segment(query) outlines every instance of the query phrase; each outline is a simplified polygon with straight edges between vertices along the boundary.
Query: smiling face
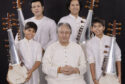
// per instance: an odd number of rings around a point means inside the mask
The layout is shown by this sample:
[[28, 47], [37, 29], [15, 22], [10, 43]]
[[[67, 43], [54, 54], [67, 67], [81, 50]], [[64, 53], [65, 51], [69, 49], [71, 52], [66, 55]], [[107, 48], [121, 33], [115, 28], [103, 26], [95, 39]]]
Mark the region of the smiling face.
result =
[[79, 14], [80, 9], [80, 5], [78, 0], [72, 0], [70, 4], [69, 9], [71, 13], [71, 14], [75, 16]]
[[70, 37], [71, 31], [68, 27], [68, 26], [64, 24], [65, 25], [61, 25], [58, 29], [58, 38], [60, 43], [63, 44], [68, 44], [69, 43], [69, 39]]
[[91, 30], [97, 37], [101, 38], [103, 35], [103, 31], [104, 33], [105, 28], [101, 23], [97, 22], [95, 23], [94, 23], [91, 29]]
[[35, 31], [33, 28], [29, 28], [24, 30], [25, 38], [29, 40], [33, 39], [35, 35], [36, 32]]
[[37, 16], [42, 16], [43, 14], [44, 7], [42, 5], [38, 0], [37, 2], [33, 2], [31, 5], [32, 9], [31, 7], [31, 10], [34, 15], [34, 16], [39, 17]]

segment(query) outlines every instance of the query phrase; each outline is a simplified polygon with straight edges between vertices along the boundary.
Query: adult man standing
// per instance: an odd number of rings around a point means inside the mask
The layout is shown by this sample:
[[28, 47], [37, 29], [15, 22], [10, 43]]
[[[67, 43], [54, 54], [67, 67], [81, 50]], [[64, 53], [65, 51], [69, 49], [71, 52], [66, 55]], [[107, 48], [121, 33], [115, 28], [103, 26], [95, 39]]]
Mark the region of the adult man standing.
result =
[[73, 42], [70, 42], [69, 39], [72, 32], [72, 30], [69, 24], [67, 23], [60, 23], [58, 26], [58, 31], [57, 29], [58, 37], [58, 41], [54, 43], [47, 48], [42, 61], [43, 63], [43, 71], [46, 75], [47, 73], [46, 79], [48, 84], [86, 84], [83, 78], [83, 75], [86, 71], [86, 62], [84, 54], [82, 48], [77, 44]]
[[79, 16], [80, 9], [82, 5], [81, 4], [80, 0], [67, 0], [67, 8], [69, 9], [70, 13], [69, 15], [62, 17], [59, 21], [60, 24], [61, 22], [65, 23], [63, 22], [68, 23], [71, 25], [72, 29], [72, 33], [70, 39], [71, 41], [76, 42], [77, 42], [77, 38], [76, 40], [80, 27], [83, 26], [84, 26], [84, 25], [86, 21], [86, 20]]
[[[36, 23], [36, 24], [38, 27], [38, 29], [34, 38], [34, 39], [40, 43], [43, 50], [45, 50], [47, 47], [49, 45], [57, 40], [56, 31], [56, 25], [55, 21], [43, 15], [44, 7], [44, 2], [43, 4], [42, 0], [32, 0], [31, 3], [31, 10], [34, 16], [24, 21], [23, 21], [23, 17], [21, 18], [23, 22], [24, 22], [24, 24], [30, 21], [31, 23], [31, 21], [35, 23]], [[21, 16], [22, 15], [22, 11], [19, 7], [18, 12]]]
[[[22, 11], [19, 7], [18, 10], [19, 15], [22, 15], [22, 18], [21, 19], [24, 24], [28, 22], [34, 22], [38, 27], [38, 29], [34, 38], [35, 40], [41, 44], [41, 46], [43, 53], [41, 54], [43, 54], [47, 47], [48, 46], [57, 40], [56, 29], [56, 25], [55, 21], [43, 15], [44, 7], [44, 2], [43, 4], [42, 0], [32, 0], [31, 3], [31, 10], [34, 16], [24, 21], [24, 17], [23, 16]], [[47, 84], [45, 83], [46, 81], [44, 79], [44, 75], [41, 70], [41, 66], [39, 67], [40, 75], [40, 84]], [[17, 38], [19, 36], [16, 36], [16, 40]]]

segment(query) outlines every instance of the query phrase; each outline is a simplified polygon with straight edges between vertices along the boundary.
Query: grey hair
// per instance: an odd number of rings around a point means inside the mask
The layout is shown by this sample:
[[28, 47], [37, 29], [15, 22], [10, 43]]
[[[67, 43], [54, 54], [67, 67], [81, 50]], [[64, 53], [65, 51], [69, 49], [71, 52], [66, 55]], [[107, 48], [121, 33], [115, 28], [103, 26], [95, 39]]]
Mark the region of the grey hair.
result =
[[57, 34], [58, 32], [58, 28], [59, 30], [60, 26], [65, 25], [70, 29], [70, 35], [72, 33], [72, 29], [69, 23], [59, 23], [57, 26]]

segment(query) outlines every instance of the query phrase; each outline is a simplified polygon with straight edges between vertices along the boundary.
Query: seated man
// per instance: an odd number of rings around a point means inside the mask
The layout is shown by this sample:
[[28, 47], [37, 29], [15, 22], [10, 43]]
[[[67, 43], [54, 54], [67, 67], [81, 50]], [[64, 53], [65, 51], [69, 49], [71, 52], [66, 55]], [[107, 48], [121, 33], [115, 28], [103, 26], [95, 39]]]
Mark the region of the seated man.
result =
[[58, 35], [58, 41], [50, 45], [47, 49], [43, 57], [43, 71], [46, 75], [47, 73], [46, 79], [48, 84], [86, 84], [84, 80], [83, 75], [86, 71], [86, 65], [85, 56], [81, 47], [77, 44], [73, 42], [70, 42], [69, 39], [72, 32], [71, 27], [68, 23], [59, 23], [57, 31]]

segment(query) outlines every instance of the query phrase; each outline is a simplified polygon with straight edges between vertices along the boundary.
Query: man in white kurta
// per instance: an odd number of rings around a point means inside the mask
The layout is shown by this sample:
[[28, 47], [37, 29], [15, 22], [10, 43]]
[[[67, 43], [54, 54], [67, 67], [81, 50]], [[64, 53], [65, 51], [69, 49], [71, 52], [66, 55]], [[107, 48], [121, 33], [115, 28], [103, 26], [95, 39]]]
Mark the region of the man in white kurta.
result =
[[[56, 29], [56, 25], [55, 21], [45, 16], [42, 17], [42, 18], [38, 20], [36, 19], [34, 18], [36, 17], [32, 17], [26, 20], [25, 20], [24, 24], [28, 22], [34, 22], [38, 27], [38, 29], [34, 38], [34, 39], [40, 43], [42, 48], [45, 50], [47, 47], [47, 46], [51, 44], [57, 40]], [[21, 9], [18, 9], [18, 11], [21, 11]], [[17, 37], [19, 36], [16, 36], [16, 39], [19, 39]]]
[[[41, 62], [42, 54], [42, 52], [40, 44], [32, 39], [31, 40], [27, 40], [25, 37], [23, 40], [19, 41], [18, 45], [17, 43], [17, 48], [19, 53], [22, 57], [22, 60], [27, 69], [30, 70], [32, 68], [36, 61], [37, 61]], [[31, 79], [30, 77], [29, 81], [28, 81], [24, 84], [39, 84], [39, 79], [40, 81], [39, 77], [39, 73], [37, 68], [32, 74]]]
[[68, 0], [67, 3], [67, 8], [69, 9], [70, 13], [69, 15], [62, 17], [59, 21], [59, 23], [63, 22], [64, 23], [69, 23], [72, 28], [72, 33], [70, 37], [70, 41], [77, 42], [76, 40], [78, 33], [79, 30], [81, 26], [85, 26], [84, 25], [86, 21], [86, 20], [79, 16], [79, 12], [80, 10], [81, 4], [80, 0]]
[[[86, 84], [84, 80], [83, 75], [86, 71], [86, 62], [84, 54], [82, 48], [77, 44], [73, 42], [69, 42], [70, 32], [71, 31], [67, 25], [68, 24], [62, 23], [60, 24], [62, 25], [58, 24], [60, 25], [58, 29], [58, 37], [59, 41], [54, 43], [48, 47], [45, 53], [42, 62], [43, 60], [43, 71], [46, 75], [47, 73], [46, 79], [48, 84]], [[71, 69], [73, 72], [71, 73], [67, 73], [70, 72]], [[76, 71], [74, 73], [74, 70], [76, 70], [77, 69], [77, 73]], [[66, 68], [67, 69], [67, 70], [65, 73]], [[65, 67], [69, 67], [67, 68]]]
[[[81, 26], [82, 24], [84, 27], [85, 22], [86, 22], [86, 20], [81, 18], [80, 16], [77, 16], [77, 18], [71, 14], [70, 14], [66, 16], [65, 16], [60, 19], [59, 23], [64, 22], [65, 23], [69, 23], [71, 25], [72, 29], [72, 33], [70, 39], [70, 41], [77, 42], [76, 38], [77, 38], [78, 33]], [[81, 21], [84, 22], [84, 23], [81, 23]]]
[[[97, 37], [96, 36], [92, 38], [92, 39], [87, 42], [87, 55], [88, 53], [87, 57], [88, 55], [88, 60], [90, 64], [93, 63], [95, 63], [96, 78], [98, 81], [101, 76], [102, 72], [102, 66], [104, 58], [104, 56], [108, 56], [108, 55], [111, 45], [111, 37], [104, 35], [103, 36], [101, 39]], [[121, 53], [120, 49], [117, 44], [118, 43], [114, 43], [117, 45], [115, 45], [115, 49], [116, 53], [115, 51], [116, 61], [121, 61]], [[104, 53], [104, 51], [107, 51], [108, 53]], [[109, 46], [109, 48], [105, 47], [108, 46]]]
[[[19, 7], [18, 11], [18, 15], [19, 14], [21, 18], [21, 22], [25, 24], [28, 22], [34, 22], [37, 26], [38, 28], [35, 36], [34, 39], [41, 44], [42, 49], [44, 50], [48, 47], [47, 46], [51, 44], [57, 40], [56, 29], [56, 25], [55, 21], [43, 15], [43, 9], [44, 11], [43, 3], [39, 0], [35, 0], [37, 1], [33, 0], [35, 1], [31, 2], [31, 8], [32, 12], [34, 15], [34, 16], [28, 19], [24, 20], [23, 13], [22, 15], [22, 11]], [[18, 36], [16, 36], [16, 40], [18, 40]], [[37, 7], [38, 5], [39, 7], [39, 8]]]
[[[67, 2], [68, 7], [67, 8], [69, 9], [70, 13], [69, 15], [62, 17], [59, 21], [59, 23], [64, 22], [65, 23], [69, 23], [71, 25], [72, 29], [72, 33], [70, 37], [70, 41], [76, 42], [80, 42], [76, 39], [79, 38], [78, 36], [80, 28], [83, 27], [84, 27], [85, 24], [86, 23], [86, 19], [84, 19], [81, 17], [79, 15], [80, 8], [82, 4], [81, 4], [80, 0], [67, 0], [70, 2]], [[92, 81], [90, 72], [89, 68], [89, 64], [87, 67], [88, 67], [87, 71], [84, 76], [85, 76], [85, 81], [86, 79], [87, 84], [91, 84]], [[83, 49], [84, 51], [85, 49], [85, 44], [80, 43]], [[83, 29], [84, 32], [84, 28]]]

